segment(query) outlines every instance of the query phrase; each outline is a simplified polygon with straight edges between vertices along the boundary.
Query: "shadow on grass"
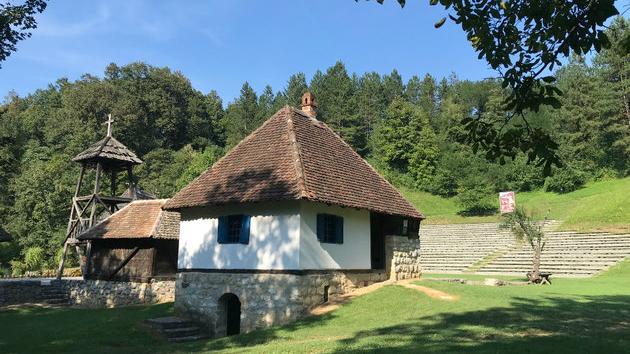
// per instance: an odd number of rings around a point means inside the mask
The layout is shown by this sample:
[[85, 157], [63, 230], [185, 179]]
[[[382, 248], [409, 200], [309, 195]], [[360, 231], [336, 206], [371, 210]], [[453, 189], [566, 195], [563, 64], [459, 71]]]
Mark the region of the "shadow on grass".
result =
[[[335, 341], [332, 347], [322, 351], [340, 353], [382, 353], [386, 352], [435, 353], [615, 353], [627, 352], [630, 347], [630, 295], [614, 296], [577, 296], [569, 298], [543, 297], [538, 299], [516, 298], [509, 306], [490, 308], [476, 311], [443, 313], [418, 318], [399, 325], [354, 332], [350, 337]], [[191, 351], [217, 350], [235, 348], [255, 350], [254, 346], [284, 340], [288, 351], [299, 350], [299, 343], [291, 343], [292, 339], [286, 338], [286, 333], [305, 329], [305, 337], [317, 335], [318, 328], [328, 325], [336, 314], [332, 313], [318, 317], [312, 317], [281, 327], [275, 327], [240, 336], [202, 343], [190, 344], [186, 348]]]
[[500, 307], [460, 313], [446, 313], [424, 318], [405, 324], [357, 332], [353, 337], [339, 341], [337, 353], [381, 353], [390, 350], [398, 352], [464, 353], [619, 353], [627, 351], [630, 346], [630, 296], [589, 296], [570, 298], [542, 298], [538, 299], [516, 298], [509, 307]]

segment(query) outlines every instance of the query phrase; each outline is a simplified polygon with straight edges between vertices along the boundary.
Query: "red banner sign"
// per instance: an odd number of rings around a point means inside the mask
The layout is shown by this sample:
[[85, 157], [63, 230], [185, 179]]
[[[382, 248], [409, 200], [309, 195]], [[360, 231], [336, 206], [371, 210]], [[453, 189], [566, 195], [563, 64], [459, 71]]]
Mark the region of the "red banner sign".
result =
[[500, 212], [503, 213], [509, 213], [514, 211], [515, 207], [515, 194], [512, 190], [507, 192], [500, 192], [499, 194], [500, 208]]

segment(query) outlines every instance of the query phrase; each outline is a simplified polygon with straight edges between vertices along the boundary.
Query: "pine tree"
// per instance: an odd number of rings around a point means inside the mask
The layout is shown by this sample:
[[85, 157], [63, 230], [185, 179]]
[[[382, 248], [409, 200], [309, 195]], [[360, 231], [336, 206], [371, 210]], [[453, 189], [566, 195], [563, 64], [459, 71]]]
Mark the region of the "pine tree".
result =
[[300, 107], [301, 99], [302, 95], [308, 90], [308, 88], [304, 74], [300, 72], [296, 74], [291, 75], [287, 83], [286, 87], [282, 93], [283, 104], [286, 104], [298, 108]]
[[369, 154], [368, 145], [369, 137], [372, 133], [375, 127], [383, 118], [385, 110], [387, 106], [385, 99], [384, 90], [381, 78], [379, 74], [375, 72], [371, 72], [363, 75], [359, 80], [357, 96], [358, 108], [358, 113], [361, 121], [360, 125], [361, 127], [360, 136], [361, 144], [364, 148], [358, 151], [362, 154]]
[[257, 96], [255, 92], [246, 81], [241, 88], [240, 95], [235, 101], [228, 106], [223, 122], [226, 133], [226, 146], [234, 146], [257, 127], [260, 123], [258, 113], [259, 109]]
[[435, 134], [429, 123], [426, 112], [398, 97], [387, 107], [385, 118], [374, 132], [372, 142], [375, 157], [385, 163], [388, 167], [401, 173], [408, 174], [412, 177], [416, 186], [424, 186], [428, 185], [434, 172], [439, 152]]
[[320, 72], [316, 73], [312, 80], [311, 87], [318, 103], [318, 119], [325, 122], [347, 142], [357, 150], [363, 149], [365, 145], [361, 140], [361, 130], [355, 94], [356, 90], [355, 84], [348, 74], [343, 63], [338, 62], [333, 66], [327, 69], [325, 75]]
[[404, 97], [405, 88], [403, 83], [402, 78], [396, 69], [393, 69], [389, 75], [385, 75], [383, 78], [384, 91], [386, 99], [387, 105], [391, 104], [395, 98]]

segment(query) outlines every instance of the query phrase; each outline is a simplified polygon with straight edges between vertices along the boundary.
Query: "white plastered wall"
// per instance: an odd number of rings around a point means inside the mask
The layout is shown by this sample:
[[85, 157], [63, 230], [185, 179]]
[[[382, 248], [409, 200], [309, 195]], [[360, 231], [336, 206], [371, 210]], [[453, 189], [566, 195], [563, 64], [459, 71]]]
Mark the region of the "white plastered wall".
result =
[[[271, 270], [340, 269], [371, 269], [370, 244], [370, 213], [366, 210], [360, 210], [303, 201], [288, 201], [286, 202], [270, 202], [247, 205], [239, 205], [185, 209], [181, 214], [178, 265], [178, 269], [246, 269]], [[218, 216], [244, 213], [251, 216], [250, 235], [249, 244], [219, 244], [217, 240]], [[317, 213], [327, 213], [342, 216], [344, 220], [344, 244], [319, 243], [316, 235]]]
[[[299, 269], [299, 241], [300, 225], [299, 202], [294, 201], [286, 202], [262, 203], [247, 205], [237, 205], [188, 209], [183, 210], [181, 216], [179, 245], [178, 268], [183, 269]], [[249, 244], [218, 244], [217, 239], [218, 216], [244, 213], [251, 216]]]
[[[303, 201], [300, 205], [300, 221], [301, 229], [300, 233], [299, 260], [300, 269], [371, 269], [370, 242], [370, 213], [366, 210], [360, 210]], [[343, 244], [320, 243], [317, 239], [316, 233], [317, 227], [317, 213], [327, 213], [344, 217], [344, 235]]]

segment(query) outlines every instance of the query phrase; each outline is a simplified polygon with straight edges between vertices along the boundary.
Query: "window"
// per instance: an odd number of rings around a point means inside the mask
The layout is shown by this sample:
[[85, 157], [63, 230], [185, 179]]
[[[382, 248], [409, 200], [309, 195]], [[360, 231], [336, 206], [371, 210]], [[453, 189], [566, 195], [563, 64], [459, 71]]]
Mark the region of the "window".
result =
[[219, 217], [218, 234], [218, 243], [223, 244], [234, 244], [238, 243], [245, 244], [249, 244], [250, 222], [251, 217], [247, 215], [231, 215]]
[[407, 219], [403, 219], [402, 224], [402, 230], [401, 235], [406, 236], [408, 235], [409, 229], [409, 220]]
[[317, 214], [317, 237], [320, 242], [324, 243], [328, 243], [343, 244], [343, 217], [338, 216], [329, 214]]

